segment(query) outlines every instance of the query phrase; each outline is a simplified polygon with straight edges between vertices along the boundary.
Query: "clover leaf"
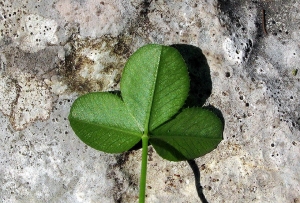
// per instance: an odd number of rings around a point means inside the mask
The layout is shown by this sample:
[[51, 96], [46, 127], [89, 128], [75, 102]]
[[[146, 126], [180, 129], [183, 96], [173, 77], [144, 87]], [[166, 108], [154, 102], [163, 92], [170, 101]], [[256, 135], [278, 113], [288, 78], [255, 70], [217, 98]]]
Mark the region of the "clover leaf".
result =
[[219, 118], [213, 113], [207, 109], [192, 107], [194, 108], [181, 109], [188, 95], [189, 89], [189, 81], [188, 70], [183, 58], [175, 48], [159, 45], [152, 44], [141, 47], [127, 60], [120, 83], [121, 97], [111, 93], [100, 92], [87, 94], [80, 97], [74, 102], [71, 108], [69, 118], [70, 124], [75, 133], [84, 143], [98, 150], [110, 153], [120, 153], [128, 150], [142, 140], [142, 165], [140, 185], [140, 202], [144, 202], [145, 196], [145, 190], [148, 142], [150, 142], [159, 155], [165, 159], [173, 161], [190, 160], [203, 155], [215, 149], [222, 138], [223, 124]]

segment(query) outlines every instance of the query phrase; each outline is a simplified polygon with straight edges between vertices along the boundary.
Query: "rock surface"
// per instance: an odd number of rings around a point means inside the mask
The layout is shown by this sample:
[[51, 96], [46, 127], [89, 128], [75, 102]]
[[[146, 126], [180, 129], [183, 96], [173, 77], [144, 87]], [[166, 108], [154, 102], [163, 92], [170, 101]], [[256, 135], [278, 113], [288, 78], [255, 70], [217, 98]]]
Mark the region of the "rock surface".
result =
[[[300, 93], [300, 76], [299, 72], [300, 56], [300, 3], [295, 0], [282, 1], [224, 0], [176, 1], [109, 1], [75, 0], [23, 1], [1, 0], [0, 5], [0, 120], [1, 125], [0, 148], [0, 179], [1, 183], [0, 202], [138, 202], [138, 184], [141, 155], [140, 151], [134, 151], [118, 155], [107, 154], [93, 150], [79, 141], [70, 128], [67, 118], [71, 103], [81, 94], [92, 91], [103, 91], [118, 90], [123, 66], [130, 54], [143, 45], [149, 43], [158, 43], [167, 45], [180, 44], [189, 44], [200, 48], [206, 57], [212, 82], [212, 91], [205, 105], [211, 105], [220, 110], [225, 120], [224, 139], [215, 151], [195, 160], [200, 169], [203, 192], [208, 202], [300, 202]], [[200, 202], [196, 191], [193, 172], [187, 162], [169, 162], [162, 159], [150, 148], [147, 183], [147, 202]]]

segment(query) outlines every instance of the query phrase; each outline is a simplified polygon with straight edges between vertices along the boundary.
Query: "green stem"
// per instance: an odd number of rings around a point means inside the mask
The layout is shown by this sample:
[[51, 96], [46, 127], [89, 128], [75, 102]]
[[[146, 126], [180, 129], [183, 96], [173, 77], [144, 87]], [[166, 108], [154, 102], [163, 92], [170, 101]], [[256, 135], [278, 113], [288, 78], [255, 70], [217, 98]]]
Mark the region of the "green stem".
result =
[[145, 202], [146, 184], [147, 165], [148, 145], [148, 141], [149, 139], [148, 135], [145, 135], [145, 133], [142, 137], [142, 160], [141, 169], [140, 184], [139, 201], [139, 203], [143, 203]]

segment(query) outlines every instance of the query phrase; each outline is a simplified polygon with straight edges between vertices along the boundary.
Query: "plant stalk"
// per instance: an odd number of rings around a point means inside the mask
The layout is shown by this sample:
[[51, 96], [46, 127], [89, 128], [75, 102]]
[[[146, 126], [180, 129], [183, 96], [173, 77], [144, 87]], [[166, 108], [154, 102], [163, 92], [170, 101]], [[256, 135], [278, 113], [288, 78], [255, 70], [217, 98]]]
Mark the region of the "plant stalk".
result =
[[142, 160], [141, 169], [140, 184], [139, 199], [139, 203], [143, 203], [145, 202], [146, 186], [146, 180], [147, 168], [147, 164], [148, 146], [148, 142], [149, 138], [147, 134], [146, 136], [145, 133], [142, 137]]

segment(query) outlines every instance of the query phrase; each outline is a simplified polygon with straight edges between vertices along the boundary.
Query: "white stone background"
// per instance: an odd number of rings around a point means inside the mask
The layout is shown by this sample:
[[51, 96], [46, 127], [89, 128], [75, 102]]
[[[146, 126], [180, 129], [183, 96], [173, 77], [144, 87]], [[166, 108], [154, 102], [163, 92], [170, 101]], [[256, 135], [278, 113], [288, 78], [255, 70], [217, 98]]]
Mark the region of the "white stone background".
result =
[[[300, 73], [295, 74], [295, 70], [299, 70], [300, 58], [300, 3], [296, 0], [202, 0], [176, 1], [154, 0], [150, 1], [90, 0], [26, 0], [0, 0], [0, 133], [0, 181], [1, 185], [0, 202], [68, 202], [72, 203], [91, 202], [138, 202], [138, 184], [141, 156], [140, 151], [115, 155], [102, 153], [88, 147], [75, 136], [71, 129], [67, 118], [70, 107], [75, 98], [86, 92], [117, 90], [123, 66], [129, 55], [144, 44], [157, 43], [168, 45], [180, 43], [189, 44], [201, 48], [207, 59], [210, 69], [213, 88], [207, 103], [221, 110], [225, 120], [224, 139], [214, 151], [195, 160], [200, 169], [204, 195], [209, 202], [281, 202], [293, 203], [300, 202], [300, 109], [299, 105]], [[193, 173], [187, 162], [167, 162], [152, 152], [148, 163], [147, 190], [146, 202], [181, 202], [187, 203], [200, 202], [196, 192]], [[267, 34], [262, 31], [262, 12], [264, 8]]]

